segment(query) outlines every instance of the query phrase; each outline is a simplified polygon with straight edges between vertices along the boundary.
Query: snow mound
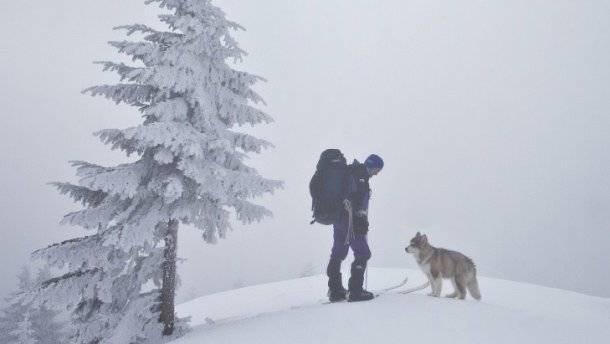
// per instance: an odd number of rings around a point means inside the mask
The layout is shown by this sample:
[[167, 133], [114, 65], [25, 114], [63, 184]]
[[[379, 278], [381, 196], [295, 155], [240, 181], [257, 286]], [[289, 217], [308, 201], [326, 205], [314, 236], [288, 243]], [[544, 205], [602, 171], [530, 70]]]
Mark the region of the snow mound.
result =
[[[418, 342], [423, 343], [571, 343], [600, 343], [610, 341], [610, 299], [595, 297], [568, 291], [490, 278], [479, 278], [483, 299], [480, 303], [468, 297], [465, 301], [443, 298], [433, 298], [426, 295], [429, 290], [404, 295], [391, 292], [369, 302], [353, 303], [321, 304], [326, 292], [326, 276], [315, 276], [237, 289], [203, 297], [178, 305], [177, 310], [179, 316], [191, 316], [194, 330], [171, 344], [220, 343], [263, 343], [267, 344], [308, 343], [330, 343], [337, 344]], [[400, 283], [407, 273], [410, 278], [408, 286], [419, 285], [425, 281], [422, 273], [414, 270], [372, 268], [368, 273], [369, 290], [378, 290]], [[452, 285], [445, 281], [443, 295], [452, 292]]]

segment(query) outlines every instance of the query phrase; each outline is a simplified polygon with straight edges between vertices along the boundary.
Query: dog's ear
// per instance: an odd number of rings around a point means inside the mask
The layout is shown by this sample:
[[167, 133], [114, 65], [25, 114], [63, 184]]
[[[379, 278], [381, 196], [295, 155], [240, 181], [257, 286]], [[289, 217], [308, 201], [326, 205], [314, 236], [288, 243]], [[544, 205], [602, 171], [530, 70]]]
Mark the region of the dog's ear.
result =
[[418, 231], [416, 234], [416, 237], [420, 237], [421, 235], [422, 234]]
[[421, 238], [423, 242], [427, 242], [428, 241], [427, 236], [428, 235], [423, 235]]

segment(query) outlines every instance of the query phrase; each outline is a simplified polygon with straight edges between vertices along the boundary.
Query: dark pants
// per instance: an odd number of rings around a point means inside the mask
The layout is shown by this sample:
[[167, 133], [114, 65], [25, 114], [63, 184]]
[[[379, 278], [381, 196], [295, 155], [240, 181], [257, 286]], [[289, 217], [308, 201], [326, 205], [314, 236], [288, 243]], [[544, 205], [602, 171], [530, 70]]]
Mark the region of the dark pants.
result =
[[351, 266], [351, 275], [348, 286], [350, 291], [357, 291], [362, 290], [362, 286], [367, 263], [371, 256], [371, 252], [368, 245], [366, 234], [356, 234], [354, 238], [350, 239], [349, 245], [345, 244], [348, 228], [348, 221], [347, 216], [343, 216], [338, 222], [333, 225], [333, 244], [329, 263], [327, 269], [327, 274], [329, 278], [328, 286], [332, 290], [343, 289], [341, 275], [341, 263], [347, 257], [350, 246], [354, 254], [354, 261]]

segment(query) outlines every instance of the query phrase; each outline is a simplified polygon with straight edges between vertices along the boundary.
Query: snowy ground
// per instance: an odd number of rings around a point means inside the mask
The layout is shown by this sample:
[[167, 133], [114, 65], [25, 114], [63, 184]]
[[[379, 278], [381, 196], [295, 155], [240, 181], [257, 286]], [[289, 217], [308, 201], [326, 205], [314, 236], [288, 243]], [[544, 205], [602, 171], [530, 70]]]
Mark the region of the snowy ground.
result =
[[[220, 343], [263, 343], [267, 344], [310, 343], [366, 343], [370, 344], [387, 343], [558, 343], [601, 343], [610, 341], [610, 299], [593, 297], [573, 292], [502, 280], [486, 278], [479, 279], [483, 300], [478, 302], [469, 298], [465, 301], [425, 296], [428, 290], [407, 295], [386, 294], [371, 302], [330, 304], [324, 305], [319, 303], [326, 291], [324, 275], [305, 278], [243, 288], [202, 297], [177, 306], [180, 316], [192, 316], [193, 331], [171, 344]], [[369, 274], [369, 290], [377, 290], [399, 283], [407, 273], [410, 277], [409, 286], [420, 285], [424, 280], [420, 271], [396, 269], [370, 269]], [[450, 283], [445, 282], [443, 295], [453, 291]]]

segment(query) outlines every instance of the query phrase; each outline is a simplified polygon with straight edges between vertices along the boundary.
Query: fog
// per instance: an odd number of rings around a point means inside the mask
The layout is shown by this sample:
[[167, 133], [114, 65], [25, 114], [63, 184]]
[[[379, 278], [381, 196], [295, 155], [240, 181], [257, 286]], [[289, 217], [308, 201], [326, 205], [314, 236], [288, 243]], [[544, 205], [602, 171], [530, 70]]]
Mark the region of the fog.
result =
[[[271, 125], [255, 128], [253, 132], [273, 142], [277, 147], [249, 160], [264, 176], [285, 180], [286, 188], [261, 201], [275, 213], [275, 217], [251, 226], [236, 225], [234, 231], [216, 245], [205, 244], [195, 229], [183, 226], [179, 234], [179, 256], [186, 259], [179, 267], [182, 280], [179, 300], [235, 287], [297, 277], [305, 272], [323, 273], [332, 242], [330, 228], [308, 225], [311, 217], [308, 184], [321, 150], [332, 147], [341, 148], [349, 159], [363, 159], [372, 152], [384, 157], [386, 168], [372, 180], [369, 241], [373, 254], [370, 265], [382, 267], [416, 267], [412, 258], [405, 255], [403, 247], [416, 231], [426, 232], [433, 245], [460, 250], [474, 259], [481, 275], [528, 282], [609, 297], [608, 251], [610, 247], [610, 162], [607, 151], [610, 141], [610, 3], [603, 1], [514, 1], [508, 2], [272, 0], [259, 1], [215, 0], [228, 16], [248, 29], [235, 35], [249, 55], [238, 67], [269, 79], [256, 87], [269, 104], [264, 109], [277, 120]], [[134, 22], [154, 23], [157, 7], [143, 5], [143, 1], [91, 0], [24, 1], [0, 1], [0, 105], [2, 121], [0, 127], [0, 233], [0, 297], [15, 289], [17, 272], [32, 250], [81, 234], [80, 229], [57, 224], [64, 213], [80, 207], [45, 184], [50, 181], [76, 181], [68, 160], [83, 160], [110, 165], [126, 161], [123, 155], [101, 144], [91, 133], [103, 128], [122, 128], [139, 124], [141, 115], [134, 109], [79, 94], [82, 89], [93, 84], [114, 82], [116, 78], [90, 62], [119, 57], [105, 42], [124, 37], [111, 27]]]

